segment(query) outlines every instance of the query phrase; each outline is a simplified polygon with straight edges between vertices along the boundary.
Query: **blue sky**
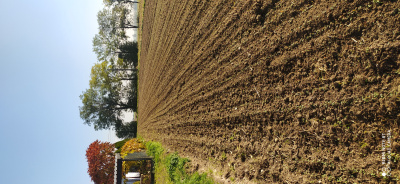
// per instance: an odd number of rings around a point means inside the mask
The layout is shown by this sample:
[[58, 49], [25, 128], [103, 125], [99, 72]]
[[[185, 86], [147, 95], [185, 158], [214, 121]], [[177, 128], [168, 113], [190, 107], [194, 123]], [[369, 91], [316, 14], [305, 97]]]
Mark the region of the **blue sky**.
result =
[[85, 152], [89, 144], [97, 139], [104, 141], [115, 141], [108, 131], [96, 132], [93, 128], [83, 124], [79, 116], [79, 107], [81, 103], [79, 96], [88, 86], [91, 66], [97, 61], [92, 49], [91, 40], [97, 32], [97, 21], [96, 14], [103, 7], [102, 0], [73, 0], [65, 1], [43, 0], [20, 0], [18, 1], [2, 1], [0, 8], [0, 52], [1, 56], [0, 87], [0, 158], [0, 169], [1, 183], [60, 184], [79, 184], [92, 183], [87, 173], [87, 164], [85, 156]]

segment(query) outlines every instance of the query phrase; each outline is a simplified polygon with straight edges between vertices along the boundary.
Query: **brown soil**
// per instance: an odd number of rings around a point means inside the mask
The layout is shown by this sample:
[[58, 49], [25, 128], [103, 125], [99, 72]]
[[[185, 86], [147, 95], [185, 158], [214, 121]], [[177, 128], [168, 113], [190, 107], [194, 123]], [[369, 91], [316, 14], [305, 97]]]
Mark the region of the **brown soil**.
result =
[[398, 154], [392, 157], [392, 178], [392, 182], [400, 176], [399, 164], [400, 82], [400, 1], [373, 0], [312, 1], [304, 0], [294, 1], [184, 0], [171, 0], [165, 1], [147, 0], [145, 5], [141, 49], [139, 84], [139, 133], [146, 139], [159, 141], [172, 151], [177, 151], [192, 159], [196, 168], [213, 168], [215, 177], [222, 177], [224, 182], [285, 183], [320, 183], [342, 182], [375, 183], [385, 181], [380, 174], [382, 170], [381, 155], [382, 134], [391, 129], [392, 153]]

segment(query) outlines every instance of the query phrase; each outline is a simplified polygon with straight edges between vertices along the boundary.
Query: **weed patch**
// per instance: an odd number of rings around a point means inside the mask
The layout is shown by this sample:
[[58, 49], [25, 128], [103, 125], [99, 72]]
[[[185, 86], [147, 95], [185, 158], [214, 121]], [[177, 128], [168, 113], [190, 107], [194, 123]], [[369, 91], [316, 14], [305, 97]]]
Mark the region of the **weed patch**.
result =
[[188, 174], [186, 170], [187, 170], [187, 163], [191, 161], [189, 159], [180, 157], [177, 152], [166, 155], [164, 154], [164, 150], [162, 146], [159, 142], [154, 142], [148, 141], [150, 142], [146, 142], [147, 154], [154, 157], [155, 167], [155, 171], [156, 183], [167, 183], [190, 184], [195, 184], [199, 183], [206, 184], [211, 184], [215, 182], [207, 176], [207, 173], [199, 174], [197, 171], [192, 174]]

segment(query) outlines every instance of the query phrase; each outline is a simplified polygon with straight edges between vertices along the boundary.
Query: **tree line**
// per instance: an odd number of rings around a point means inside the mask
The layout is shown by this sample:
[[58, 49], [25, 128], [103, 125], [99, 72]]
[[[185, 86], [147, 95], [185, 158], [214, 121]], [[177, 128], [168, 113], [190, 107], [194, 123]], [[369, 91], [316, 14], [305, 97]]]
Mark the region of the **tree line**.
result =
[[119, 138], [124, 138], [136, 136], [136, 132], [137, 122], [123, 123], [122, 115], [124, 111], [128, 111], [137, 112], [137, 76], [138, 72], [136, 68], [138, 64], [138, 53], [137, 42], [129, 41], [126, 32], [127, 29], [137, 28], [131, 15], [132, 13], [132, 4], [138, 2], [126, 0], [103, 0], [104, 5], [103, 9], [98, 12], [97, 18], [99, 30], [92, 40], [93, 50], [97, 57], [98, 62], [92, 67], [90, 76], [89, 87], [80, 96], [83, 105], [79, 107], [80, 117], [84, 120], [84, 124], [93, 125], [95, 130], [110, 129], [114, 129]]

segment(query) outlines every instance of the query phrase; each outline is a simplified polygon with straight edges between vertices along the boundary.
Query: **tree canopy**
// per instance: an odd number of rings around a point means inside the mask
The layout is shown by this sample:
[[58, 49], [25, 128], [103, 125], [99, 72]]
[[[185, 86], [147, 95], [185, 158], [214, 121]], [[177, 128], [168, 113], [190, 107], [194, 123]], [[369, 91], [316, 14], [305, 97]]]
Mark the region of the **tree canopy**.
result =
[[97, 15], [97, 19], [99, 27], [99, 33], [95, 35], [92, 41], [93, 46], [93, 50], [96, 54], [99, 61], [103, 61], [106, 60], [112, 63], [116, 60], [120, 47], [127, 44], [127, 37], [125, 29], [135, 27], [129, 17], [132, 9], [123, 4], [116, 4], [108, 6], [104, 7]]
[[124, 86], [121, 80], [122, 75], [117, 71], [113, 72], [112, 67], [107, 61], [93, 65], [91, 73], [91, 78], [89, 83], [89, 87], [80, 97], [84, 106], [79, 107], [80, 111], [80, 115], [86, 125], [94, 125], [95, 130], [114, 128], [116, 124], [121, 124], [123, 121], [121, 117], [123, 110], [128, 110], [137, 111], [137, 103], [136, 90], [132, 89], [131, 86]]
[[99, 33], [95, 35], [92, 42], [93, 46], [93, 50], [97, 56], [98, 61], [105, 61], [105, 60], [113, 62], [115, 58], [114, 52], [118, 49], [119, 45], [126, 41], [126, 36], [124, 32], [118, 31], [115, 28], [116, 24], [114, 16], [109, 9], [104, 8], [103, 10], [99, 11], [98, 15]]
[[114, 145], [108, 142], [101, 142], [97, 140], [90, 144], [86, 151], [86, 156], [88, 164], [88, 173], [91, 178], [92, 181], [97, 184], [108, 184], [113, 183], [114, 177], [115, 158], [114, 153], [114, 149], [115, 149]]

